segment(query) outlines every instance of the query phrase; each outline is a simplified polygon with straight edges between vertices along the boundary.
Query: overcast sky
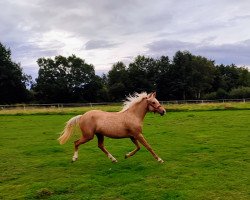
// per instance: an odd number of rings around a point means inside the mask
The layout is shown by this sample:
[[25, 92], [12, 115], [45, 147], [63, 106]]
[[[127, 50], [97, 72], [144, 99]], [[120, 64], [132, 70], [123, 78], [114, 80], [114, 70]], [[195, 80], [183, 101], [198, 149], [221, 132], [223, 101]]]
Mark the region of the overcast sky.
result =
[[13, 61], [20, 63], [26, 73], [36, 77], [38, 70], [36, 60], [41, 57], [53, 57], [57, 55], [67, 56], [74, 54], [84, 59], [88, 63], [94, 65], [97, 75], [108, 71], [115, 62], [122, 61], [128, 64], [139, 54], [156, 57], [167, 55], [171, 58], [177, 50], [187, 50], [196, 55], [201, 55], [213, 60], [218, 64], [229, 64], [234, 63], [239, 66], [250, 66], [250, 0], [244, 0], [129, 0], [32, 0], [0, 0], [0, 42], [11, 49]]

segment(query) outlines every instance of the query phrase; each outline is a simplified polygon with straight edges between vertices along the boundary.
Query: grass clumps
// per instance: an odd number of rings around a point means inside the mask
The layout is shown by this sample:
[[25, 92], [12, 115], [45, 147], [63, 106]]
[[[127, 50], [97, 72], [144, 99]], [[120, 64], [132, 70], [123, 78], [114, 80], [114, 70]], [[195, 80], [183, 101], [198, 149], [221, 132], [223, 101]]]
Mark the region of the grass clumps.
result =
[[49, 190], [51, 189], [45, 188], [43, 188], [36, 191], [36, 193], [35, 198], [38, 199], [42, 199], [49, 198], [52, 194], [53, 196], [53, 191]]

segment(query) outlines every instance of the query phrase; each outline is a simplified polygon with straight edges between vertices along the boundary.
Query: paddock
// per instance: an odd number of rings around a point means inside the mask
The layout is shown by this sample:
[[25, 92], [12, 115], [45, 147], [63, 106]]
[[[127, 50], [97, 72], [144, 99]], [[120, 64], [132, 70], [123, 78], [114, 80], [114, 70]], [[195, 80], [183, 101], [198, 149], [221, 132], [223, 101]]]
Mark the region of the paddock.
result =
[[35, 199], [39, 198], [58, 199], [198, 199], [249, 199], [249, 161], [250, 113], [248, 109], [222, 110], [207, 111], [203, 109], [191, 111], [180, 110], [176, 112], [169, 111], [163, 118], [151, 113], [146, 115], [143, 130], [144, 135], [156, 152], [158, 152], [165, 161], [163, 164], [157, 163], [144, 147], [134, 156], [129, 159], [124, 159], [124, 154], [134, 148], [133, 144], [125, 139], [121, 140], [106, 139], [106, 145], [119, 160], [118, 164], [110, 163], [97, 146], [96, 138], [80, 148], [80, 159], [75, 163], [71, 163], [72, 149], [72, 143], [77, 136], [73, 137], [68, 143], [62, 146], [58, 144], [57, 139], [65, 122], [75, 115], [75, 111], [69, 115], [65, 112], [57, 113], [40, 113], [26, 114], [14, 113], [0, 115], [0, 132], [1, 136], [0, 145], [1, 163], [0, 161], [1, 174], [0, 199]]

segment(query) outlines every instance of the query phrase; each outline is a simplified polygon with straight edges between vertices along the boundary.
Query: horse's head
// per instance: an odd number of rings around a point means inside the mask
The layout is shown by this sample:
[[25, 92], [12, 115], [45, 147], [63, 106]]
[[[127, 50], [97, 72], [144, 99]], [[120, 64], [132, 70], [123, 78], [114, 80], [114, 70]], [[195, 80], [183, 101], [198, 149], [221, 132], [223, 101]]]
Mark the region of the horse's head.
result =
[[156, 98], [156, 92], [155, 92], [148, 94], [148, 95], [146, 99], [147, 99], [148, 106], [148, 110], [155, 113], [156, 112], [160, 114], [160, 115], [164, 115], [166, 112], [166, 110], [164, 109]]

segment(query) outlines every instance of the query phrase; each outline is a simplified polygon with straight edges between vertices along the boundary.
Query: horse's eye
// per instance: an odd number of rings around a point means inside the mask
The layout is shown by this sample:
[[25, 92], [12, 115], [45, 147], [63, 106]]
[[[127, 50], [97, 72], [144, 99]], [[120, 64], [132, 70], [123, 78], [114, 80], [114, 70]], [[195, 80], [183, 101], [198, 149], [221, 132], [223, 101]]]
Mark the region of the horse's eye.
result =
[[155, 102], [152, 102], [152, 104], [155, 104]]

